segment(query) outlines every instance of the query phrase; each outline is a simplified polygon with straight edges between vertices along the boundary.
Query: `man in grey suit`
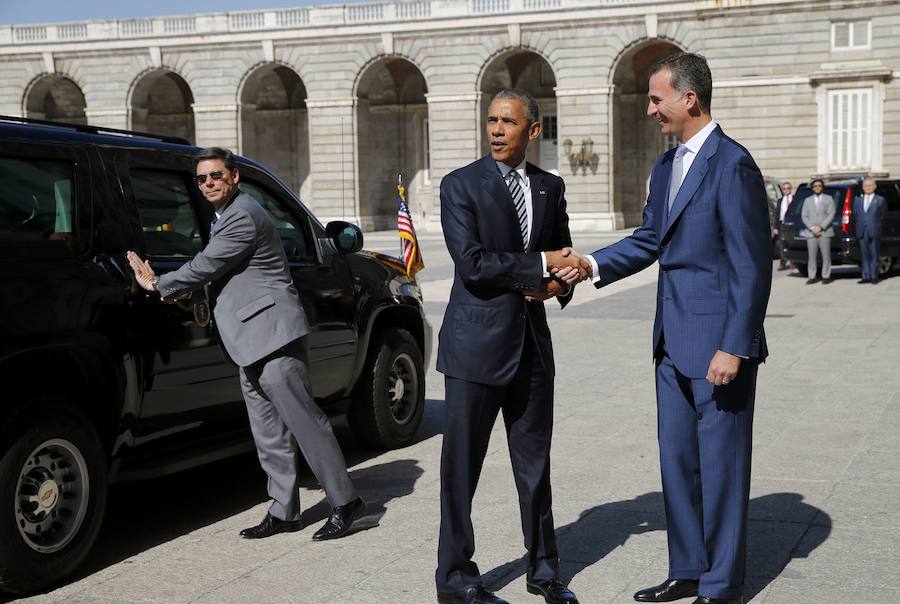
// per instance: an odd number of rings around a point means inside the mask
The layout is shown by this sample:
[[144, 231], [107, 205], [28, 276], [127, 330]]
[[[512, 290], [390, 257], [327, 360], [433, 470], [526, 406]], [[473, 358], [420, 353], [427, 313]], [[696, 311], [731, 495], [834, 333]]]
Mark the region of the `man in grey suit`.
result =
[[813, 194], [806, 198], [801, 212], [801, 219], [805, 227], [801, 230], [800, 237], [806, 238], [808, 253], [808, 277], [807, 284], [813, 284], [818, 282], [817, 271], [817, 257], [820, 252], [822, 256], [822, 284], [828, 284], [832, 282], [831, 273], [831, 239], [835, 233], [832, 224], [836, 210], [835, 203], [831, 196], [824, 193], [824, 182], [820, 179], [814, 179], [810, 186]]
[[268, 213], [251, 197], [238, 191], [240, 177], [232, 152], [214, 146], [194, 156], [195, 180], [215, 212], [208, 245], [178, 270], [158, 276], [133, 250], [127, 254], [138, 283], [147, 291], [157, 291], [166, 302], [208, 285], [215, 319], [225, 352], [240, 367], [240, 381], [260, 462], [268, 477], [268, 492], [273, 501], [261, 524], [241, 531], [241, 537], [254, 539], [301, 530], [296, 442], [327, 495], [333, 511], [323, 527], [313, 535], [314, 540], [334, 539], [348, 534], [354, 521], [362, 516], [366, 507], [349, 479], [344, 458], [325, 415], [315, 402], [309, 385], [306, 336], [310, 328], [292, 280], [280, 238]]
[[879, 269], [880, 241], [882, 230], [882, 226], [886, 210], [886, 200], [880, 195], [876, 194], [876, 181], [871, 178], [865, 178], [862, 184], [863, 194], [858, 196], [853, 200], [852, 213], [856, 236], [861, 254], [861, 279], [858, 283], [866, 283], [879, 284]]

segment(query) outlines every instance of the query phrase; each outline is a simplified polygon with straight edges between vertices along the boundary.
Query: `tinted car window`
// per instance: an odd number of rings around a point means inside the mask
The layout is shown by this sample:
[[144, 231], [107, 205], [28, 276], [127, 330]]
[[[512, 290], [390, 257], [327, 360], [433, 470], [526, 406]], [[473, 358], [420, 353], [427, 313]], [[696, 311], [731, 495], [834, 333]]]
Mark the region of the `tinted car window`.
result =
[[884, 197], [887, 203], [887, 211], [896, 212], [900, 212], [900, 191], [898, 191], [897, 183], [889, 181], [876, 182], [876, 193]]
[[[800, 221], [802, 209], [805, 199], [812, 195], [812, 191], [806, 187], [801, 187], [797, 192], [785, 218], [789, 217]], [[836, 220], [840, 218], [844, 202], [846, 196], [847, 186], [832, 186], [826, 185], [824, 193], [830, 196], [834, 201], [836, 210], [835, 214]]]
[[52, 239], [68, 239], [73, 230], [73, 166], [67, 162], [30, 159], [0, 158], [0, 240], [14, 240], [18, 241]]
[[287, 256], [294, 259], [309, 258], [313, 256], [303, 223], [284, 209], [278, 199], [264, 188], [258, 184], [242, 179], [239, 185], [240, 190], [254, 198], [267, 212], [273, 220], [281, 238]]
[[173, 172], [142, 170], [132, 170], [130, 174], [133, 192], [140, 217], [148, 252], [150, 256], [189, 257], [194, 255], [202, 248], [202, 241], [184, 175]]

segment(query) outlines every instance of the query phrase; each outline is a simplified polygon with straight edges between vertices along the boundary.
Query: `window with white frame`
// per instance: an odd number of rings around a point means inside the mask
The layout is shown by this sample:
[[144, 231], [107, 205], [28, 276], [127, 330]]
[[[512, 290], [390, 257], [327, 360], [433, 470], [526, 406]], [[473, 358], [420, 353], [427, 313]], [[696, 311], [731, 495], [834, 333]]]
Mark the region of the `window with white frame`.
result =
[[828, 147], [828, 164], [830, 170], [844, 170], [867, 169], [871, 166], [872, 154], [872, 107], [873, 91], [870, 87], [863, 89], [837, 89], [828, 91], [827, 119]]
[[865, 49], [870, 48], [871, 42], [871, 20], [859, 20], [857, 21], [852, 21], [832, 22], [832, 28], [831, 43], [832, 50], [846, 50]]

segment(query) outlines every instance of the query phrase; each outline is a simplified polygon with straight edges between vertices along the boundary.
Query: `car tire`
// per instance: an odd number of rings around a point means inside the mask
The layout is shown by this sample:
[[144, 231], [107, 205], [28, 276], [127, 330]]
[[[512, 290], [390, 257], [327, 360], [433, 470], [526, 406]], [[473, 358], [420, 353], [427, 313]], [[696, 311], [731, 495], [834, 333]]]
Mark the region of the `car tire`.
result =
[[38, 421], [18, 421], [9, 446], [0, 458], [0, 591], [23, 594], [44, 590], [68, 576], [80, 565], [96, 541], [104, 515], [107, 493], [107, 465], [99, 437], [91, 424], [79, 415], [61, 408], [39, 408], [34, 414]]
[[879, 277], [885, 277], [891, 270], [895, 262], [895, 259], [889, 256], [880, 256], [878, 266], [878, 273]]
[[367, 445], [381, 449], [395, 449], [411, 444], [418, 430], [424, 412], [424, 367], [421, 351], [410, 333], [404, 329], [392, 328], [380, 332], [371, 346], [364, 370], [360, 378], [348, 416], [348, 422], [354, 434]]

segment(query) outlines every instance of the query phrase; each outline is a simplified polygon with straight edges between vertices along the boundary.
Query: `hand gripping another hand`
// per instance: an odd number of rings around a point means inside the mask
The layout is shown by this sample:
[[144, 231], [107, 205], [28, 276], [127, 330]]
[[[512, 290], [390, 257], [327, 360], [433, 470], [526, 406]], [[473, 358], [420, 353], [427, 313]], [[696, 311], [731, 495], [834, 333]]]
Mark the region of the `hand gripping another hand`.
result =
[[572, 248], [567, 247], [560, 250], [545, 252], [547, 260], [548, 271], [556, 278], [570, 285], [573, 285], [591, 277], [593, 272], [592, 266], [585, 256], [581, 255]]

